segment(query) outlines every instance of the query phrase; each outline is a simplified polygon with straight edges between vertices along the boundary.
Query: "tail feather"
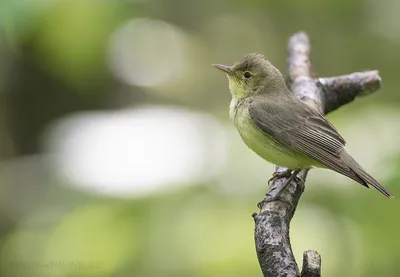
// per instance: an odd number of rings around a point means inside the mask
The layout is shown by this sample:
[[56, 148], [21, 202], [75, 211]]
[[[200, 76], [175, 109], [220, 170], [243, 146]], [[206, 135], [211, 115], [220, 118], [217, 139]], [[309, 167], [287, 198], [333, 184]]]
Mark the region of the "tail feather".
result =
[[372, 186], [384, 195], [389, 198], [394, 198], [394, 196], [375, 179], [364, 170], [350, 155], [347, 151], [342, 151], [340, 156], [346, 163], [350, 169], [354, 174], [353, 176], [348, 176], [363, 185], [367, 187], [370, 185]]
[[394, 198], [394, 196], [385, 188], [375, 179], [361, 168], [362, 167], [358, 167], [356, 170], [352, 169], [357, 176], [367, 184], [371, 185], [372, 186], [384, 195], [389, 198]]

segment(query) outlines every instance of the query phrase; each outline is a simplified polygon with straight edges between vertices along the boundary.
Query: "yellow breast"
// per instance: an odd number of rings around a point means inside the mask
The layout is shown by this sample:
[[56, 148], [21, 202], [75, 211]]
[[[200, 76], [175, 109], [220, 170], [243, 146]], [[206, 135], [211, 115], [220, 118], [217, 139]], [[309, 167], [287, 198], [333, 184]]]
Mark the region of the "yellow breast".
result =
[[257, 128], [252, 122], [249, 116], [246, 103], [241, 103], [232, 99], [230, 110], [231, 117], [244, 143], [253, 151], [265, 160], [277, 165], [286, 167], [293, 169], [311, 167], [315, 162], [307, 157], [289, 148], [284, 146]]

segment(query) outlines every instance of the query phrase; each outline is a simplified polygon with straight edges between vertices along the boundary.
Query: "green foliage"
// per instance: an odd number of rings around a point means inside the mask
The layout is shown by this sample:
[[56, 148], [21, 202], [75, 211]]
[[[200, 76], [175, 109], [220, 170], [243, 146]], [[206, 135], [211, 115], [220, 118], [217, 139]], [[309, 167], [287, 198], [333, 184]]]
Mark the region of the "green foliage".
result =
[[[388, 12], [397, 8], [397, 1], [381, 1], [378, 7], [371, 1], [354, 0], [254, 1], [227, 0], [217, 1], [141, 1], [93, 0], [27, 1], [1, 0], [0, 8], [0, 276], [52, 276], [136, 276], [141, 277], [260, 276], [254, 245], [252, 213], [256, 211], [256, 203], [263, 197], [272, 168], [249, 152], [229, 126], [227, 108], [229, 99], [227, 81], [211, 68], [212, 63], [230, 64], [246, 52], [262, 52], [281, 69], [285, 68], [286, 41], [293, 32], [304, 30], [311, 34], [313, 65], [320, 76], [338, 75], [366, 69], [379, 69], [383, 80], [383, 88], [378, 94], [361, 99], [334, 113], [331, 118], [349, 142], [348, 150], [358, 153], [369, 170], [375, 170], [384, 184], [397, 198], [390, 202], [374, 190], [369, 191], [348, 180], [328, 178], [325, 171], [311, 171], [309, 181], [291, 228], [292, 244], [297, 260], [301, 264], [302, 251], [313, 248], [322, 254], [323, 276], [399, 276], [400, 266], [398, 262], [400, 222], [398, 218], [400, 170], [398, 108], [399, 36], [393, 26], [400, 26], [400, 18]], [[103, 191], [84, 181], [71, 180], [59, 172], [70, 170], [53, 161], [61, 153], [55, 152], [49, 136], [58, 125], [66, 128], [56, 134], [56, 142], [65, 142], [69, 129], [57, 121], [95, 110], [111, 121], [120, 112], [149, 104], [199, 111], [218, 126], [216, 131], [206, 123], [209, 133], [196, 136], [199, 147], [192, 149], [198, 159], [193, 164], [197, 167], [181, 173], [175, 184], [164, 182], [131, 194], [113, 192], [121, 184], [109, 180]], [[165, 34], [167, 40], [155, 35], [147, 47], [133, 23], [142, 18], [141, 26], [150, 32]], [[76, 144], [87, 139], [89, 131], [81, 126]], [[100, 161], [107, 145], [99, 145], [94, 152]], [[189, 152], [169, 157], [171, 164], [178, 158], [187, 158]], [[140, 68], [154, 68], [157, 79]], [[221, 136], [227, 145], [225, 154], [218, 143]], [[150, 168], [149, 175], [160, 175], [161, 168]], [[161, 143], [166, 135], [157, 133], [154, 143]], [[153, 51], [138, 54], [137, 41], [143, 42], [141, 51]], [[191, 132], [199, 132], [194, 118]], [[214, 167], [210, 169], [206, 165], [219, 158]], [[112, 127], [130, 128], [128, 123]], [[140, 169], [142, 164], [135, 164], [131, 170]], [[102, 166], [98, 173], [112, 169]], [[139, 77], [147, 82], [135, 82]], [[132, 139], [132, 143], [147, 143]], [[122, 159], [111, 162], [118, 165]]]

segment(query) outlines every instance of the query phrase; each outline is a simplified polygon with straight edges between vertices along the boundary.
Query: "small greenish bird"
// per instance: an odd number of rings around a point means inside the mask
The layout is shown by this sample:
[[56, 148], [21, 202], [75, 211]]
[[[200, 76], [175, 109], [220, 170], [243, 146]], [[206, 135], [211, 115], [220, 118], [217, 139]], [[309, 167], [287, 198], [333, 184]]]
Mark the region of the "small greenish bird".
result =
[[327, 121], [324, 117], [315, 110], [295, 97], [287, 88], [284, 78], [278, 69], [273, 66], [262, 54], [248, 54], [232, 66], [213, 64], [216, 68], [226, 73], [229, 81], [229, 87], [232, 98], [229, 110], [230, 116], [245, 144], [257, 154], [267, 161], [280, 166], [290, 168], [286, 173], [273, 173], [275, 178], [286, 176], [290, 177], [272, 200], [276, 200], [288, 184], [294, 179], [301, 169], [315, 167], [331, 169], [352, 179], [366, 187], [370, 184], [387, 197], [393, 198], [392, 194], [382, 186], [357, 163], [345, 149], [345, 141], [332, 124]]

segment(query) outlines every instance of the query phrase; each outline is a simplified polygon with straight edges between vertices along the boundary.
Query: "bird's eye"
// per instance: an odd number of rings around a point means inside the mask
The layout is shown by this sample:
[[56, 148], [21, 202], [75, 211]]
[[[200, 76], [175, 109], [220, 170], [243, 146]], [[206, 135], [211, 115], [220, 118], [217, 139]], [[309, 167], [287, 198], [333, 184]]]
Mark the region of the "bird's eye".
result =
[[245, 79], [246, 78], [248, 78], [252, 77], [252, 74], [250, 72], [246, 71], [244, 74]]

